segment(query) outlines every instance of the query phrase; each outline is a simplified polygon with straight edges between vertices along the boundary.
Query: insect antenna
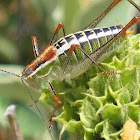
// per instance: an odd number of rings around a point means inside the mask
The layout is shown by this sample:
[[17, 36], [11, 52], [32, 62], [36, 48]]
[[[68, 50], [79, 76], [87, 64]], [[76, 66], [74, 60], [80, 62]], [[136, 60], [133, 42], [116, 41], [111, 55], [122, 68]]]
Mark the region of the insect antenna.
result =
[[13, 75], [17, 77], [22, 77], [22, 75], [18, 75], [4, 70], [2, 69], [0, 69], [0, 71], [7, 73], [11, 75]]
[[[21, 80], [26, 90], [33, 102], [33, 103], [37, 109], [39, 113], [43, 120], [44, 123], [45, 121], [45, 120], [42, 114], [37, 105], [35, 100], [34, 100], [32, 95], [29, 90], [25, 84], [23, 80], [23, 78], [21, 78]], [[50, 129], [46, 126], [47, 129], [52, 139], [53, 140], [54, 140], [53, 135], [52, 137], [51, 129]]]

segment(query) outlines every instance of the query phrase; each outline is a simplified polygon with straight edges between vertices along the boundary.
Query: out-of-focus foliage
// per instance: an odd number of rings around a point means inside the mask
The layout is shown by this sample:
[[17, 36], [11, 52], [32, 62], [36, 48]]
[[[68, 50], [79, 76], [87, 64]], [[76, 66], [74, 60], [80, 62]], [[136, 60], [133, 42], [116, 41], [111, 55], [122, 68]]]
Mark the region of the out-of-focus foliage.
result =
[[[113, 0], [27, 0], [3, 0], [5, 1], [0, 0], [0, 63], [3, 64], [8, 64], [4, 66], [1, 65], [0, 68], [16, 73], [20, 73], [21, 67], [14, 65], [9, 66], [9, 64], [15, 64], [26, 65], [34, 59], [32, 48], [31, 38], [34, 34], [34, 36], [38, 37], [39, 46], [41, 47], [41, 50], [48, 44], [59, 22], [65, 23], [66, 34], [81, 30], [83, 28], [86, 26], [105, 10]], [[44, 126], [43, 125], [38, 114], [34, 112], [29, 108], [27, 108], [27, 102], [29, 106], [32, 103], [31, 100], [27, 94], [25, 89], [19, 79], [13, 76], [9, 75], [5, 73], [0, 73], [0, 127], [7, 129], [7, 123], [4, 119], [4, 112], [7, 106], [13, 103], [17, 105], [17, 114], [25, 140], [30, 139], [41, 139], [45, 140], [46, 138], [50, 139], [50, 135], [43, 130]], [[120, 24], [126, 24], [135, 16], [138, 11], [129, 3], [125, 0], [124, 0], [115, 7], [112, 11], [98, 26], [107, 26]], [[73, 90], [75, 98], [81, 99], [85, 96], [77, 93], [83, 92], [81, 93], [86, 92], [86, 90], [89, 86], [87, 82], [91, 79], [84, 76], [84, 79], [77, 80], [77, 87], [81, 85], [82, 80], [84, 81], [85, 87], [80, 87], [80, 90]], [[51, 108], [47, 106], [45, 109], [41, 106], [39, 107], [44, 114], [46, 120], [48, 119], [48, 115], [52, 110], [52, 106]], [[58, 138], [60, 128], [53, 124], [56, 128], [53, 128], [53, 134], [56, 139]], [[73, 88], [70, 81], [62, 88], [64, 92], [69, 88]], [[39, 93], [30, 89], [37, 100], [40, 95]], [[63, 84], [62, 85], [61, 81], [58, 87], [56, 83], [56, 90], [59, 92]], [[55, 103], [52, 97], [48, 97], [53, 105], [54, 109]], [[75, 113], [74, 116], [78, 121], [79, 115]], [[61, 37], [63, 35], [61, 31], [57, 38]], [[63, 139], [68, 139], [67, 135], [63, 135]], [[80, 126], [81, 124], [79, 122], [74, 125]], [[138, 4], [140, 0], [133, 0]], [[64, 107], [66, 111], [69, 105]], [[75, 112], [74, 107], [72, 106], [73, 111]], [[71, 97], [71, 93], [67, 96]], [[73, 137], [71, 135], [70, 139], [73, 139]], [[54, 81], [54, 84], [58, 81]], [[67, 116], [69, 120], [70, 116]], [[88, 132], [87, 135], [91, 135]], [[95, 72], [94, 76], [97, 74]]]

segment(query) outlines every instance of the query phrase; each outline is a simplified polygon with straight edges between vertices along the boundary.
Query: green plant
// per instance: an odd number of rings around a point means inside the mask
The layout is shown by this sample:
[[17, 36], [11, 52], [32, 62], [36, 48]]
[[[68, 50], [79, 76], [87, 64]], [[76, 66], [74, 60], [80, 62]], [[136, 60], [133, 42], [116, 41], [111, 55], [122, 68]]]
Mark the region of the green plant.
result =
[[[111, 56], [101, 64], [106, 70], [115, 70], [120, 74], [114, 75], [107, 75], [99, 71], [94, 65], [84, 74], [73, 80], [53, 81], [52, 85], [53, 84], [62, 101], [62, 108], [63, 109], [59, 110], [60, 115], [53, 119], [62, 123], [63, 127], [61, 131], [61, 136], [65, 130], [75, 133], [77, 137], [76, 139], [83, 139], [83, 138], [88, 140], [99, 139], [113, 140], [120, 139], [120, 135], [122, 131], [123, 126], [127, 120], [131, 119], [137, 123], [139, 123], [140, 119], [139, 113], [140, 113], [139, 103], [140, 103], [140, 68], [140, 36], [139, 34], [135, 36], [131, 35], [123, 42], [118, 50]], [[50, 95], [46, 89], [43, 89], [43, 93], [40, 99], [47, 103], [52, 104], [54, 98], [50, 98]]]
[[[64, 22], [67, 34], [73, 32], [80, 30], [87, 25], [101, 13], [102, 13], [111, 2], [111, 0], [97, 0], [93, 1], [87, 0], [86, 1], [82, 0], [67, 0], [51, 1], [47, 0], [33, 1], [26, 1], [18, 0], [24, 2], [18, 5], [16, 1], [1, 2], [2, 9], [0, 11], [1, 16], [0, 29], [1, 30], [0, 37], [1, 46], [0, 47], [0, 60], [1, 64], [8, 64], [6, 65], [0, 65], [1, 68], [15, 73], [19, 73], [23, 67], [15, 65], [8, 65], [13, 63], [27, 65], [33, 58], [33, 54], [31, 44], [31, 36], [34, 35], [39, 38], [39, 45], [42, 46], [49, 43], [50, 39], [53, 34], [56, 27], [59, 22]], [[100, 131], [109, 124], [112, 128], [112, 124], [108, 123], [107, 119], [104, 123], [100, 115], [101, 109], [106, 103], [119, 104], [119, 108], [121, 106], [124, 98], [119, 97], [119, 100], [116, 96], [120, 93], [113, 93], [112, 86], [117, 90], [121, 87], [119, 82], [122, 76], [118, 75], [116, 77], [105, 75], [96, 68], [92, 66], [87, 73], [73, 80], [61, 81], [52, 81], [57, 93], [63, 93], [59, 95], [63, 102], [62, 107], [56, 115], [62, 114], [58, 117], [54, 119], [60, 122], [65, 122], [62, 132], [66, 129], [67, 130], [78, 133], [80, 138], [89, 138], [95, 134], [93, 130], [95, 125], [100, 134], [97, 134], [98, 139], [102, 135], [104, 136], [105, 131]], [[34, 132], [42, 136], [45, 132], [41, 131], [43, 126], [39, 115], [30, 110], [31, 109], [26, 106], [32, 103], [23, 86], [19, 79], [5, 73], [0, 73], [0, 94], [1, 106], [0, 104], [1, 117], [0, 126], [8, 127], [2, 122], [6, 122], [3, 114], [7, 106], [14, 102], [23, 109], [19, 109], [21, 115], [19, 118], [24, 135], [24, 139], [38, 139], [33, 136]], [[98, 27], [122, 24], [128, 23], [132, 17], [136, 15], [137, 10], [129, 3], [127, 1], [123, 0], [120, 4], [111, 11], [98, 26]], [[107, 59], [102, 65], [106, 69], [112, 70], [114, 69], [124, 74], [122, 77], [125, 77], [125, 73], [129, 75], [134, 70], [123, 71], [132, 65], [123, 65], [129, 62], [122, 62], [117, 60], [124, 59], [129, 51], [126, 49], [126, 55], [122, 54], [125, 49], [120, 47], [115, 54], [116, 56], [111, 64], [112, 56]], [[41, 112], [49, 114], [51, 111], [49, 104], [54, 108], [55, 102], [50, 94], [48, 96], [49, 91], [43, 88], [41, 100], [43, 100], [48, 103], [46, 108]], [[132, 48], [133, 42], [137, 41], [134, 46], [139, 50], [136, 44], [138, 44], [139, 34], [136, 37], [132, 37], [132, 42], [130, 38], [124, 42], [126, 43], [128, 48]], [[95, 103], [95, 110], [89, 113], [92, 114], [96, 114], [95, 120], [87, 119], [89, 115], [84, 111], [86, 107], [91, 108]], [[127, 87], [125, 87], [123, 96], [126, 96], [125, 101], [131, 101], [133, 94], [129, 97]], [[138, 58], [132, 55], [130, 59], [132, 64], [132, 60], [137, 60], [135, 65], [139, 65]], [[53, 128], [54, 132], [54, 137], [58, 138], [59, 129]], [[39, 98], [40, 94], [33, 90], [30, 92], [34, 93], [35, 99]], [[19, 15], [18, 9], [21, 5], [23, 11]], [[27, 130], [27, 125], [32, 125], [31, 131]], [[79, 129], [79, 127], [83, 129], [79, 133], [74, 130]], [[36, 115], [38, 119], [33, 120], [32, 117]], [[134, 76], [137, 72], [137, 67], [133, 67], [136, 69]], [[30, 112], [26, 117], [25, 112]], [[137, 112], [134, 111], [135, 115], [137, 119]], [[133, 0], [138, 4], [139, 0]], [[120, 133], [116, 133], [118, 139]], [[30, 124], [30, 117], [33, 122]], [[36, 126], [32, 124], [33, 123], [39, 124]], [[137, 109], [137, 104], [133, 104]], [[133, 113], [134, 108], [130, 114], [131, 115]], [[130, 88], [131, 83], [127, 86]], [[106, 3], [106, 7], [104, 6], [104, 2]], [[136, 92], [134, 97], [136, 100]], [[43, 98], [47, 96], [47, 100]], [[46, 121], [49, 117], [45, 117]], [[110, 137], [110, 133], [106, 136]], [[96, 110], [100, 110], [96, 113], [95, 113]], [[122, 125], [123, 125], [125, 121], [124, 119]], [[89, 107], [85, 106], [89, 104]], [[133, 119], [137, 123], [138, 119], [136, 121]], [[91, 103], [88, 101], [91, 100]]]

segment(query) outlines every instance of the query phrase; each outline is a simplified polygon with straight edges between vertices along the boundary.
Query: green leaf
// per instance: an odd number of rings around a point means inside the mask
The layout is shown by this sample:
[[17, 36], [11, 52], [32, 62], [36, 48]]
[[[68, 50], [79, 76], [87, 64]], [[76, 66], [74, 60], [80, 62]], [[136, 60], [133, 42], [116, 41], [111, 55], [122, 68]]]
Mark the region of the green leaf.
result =
[[[140, 82], [140, 74], [139, 59], [140, 53], [137, 49], [140, 47], [139, 40], [140, 35], [134, 36], [129, 36], [115, 53], [113, 58], [111, 56], [101, 64], [104, 69], [109, 70], [115, 70], [120, 74], [114, 75], [107, 75], [103, 73], [98, 70], [94, 66], [90, 68], [88, 72], [73, 80], [69, 82], [69, 86], [65, 87], [65, 81], [54, 82], [54, 87], [58, 87], [59, 91], [63, 92], [65, 94], [60, 94], [60, 97], [64, 103], [63, 106], [64, 106], [63, 111], [60, 116], [53, 118], [63, 124], [63, 128], [60, 135], [66, 130], [77, 133], [78, 132], [76, 122], [81, 125], [79, 127], [83, 128], [83, 132], [78, 134], [85, 139], [102, 139], [110, 140], [114, 139], [120, 140], [123, 126], [128, 119], [131, 119], [138, 123], [140, 118], [139, 113], [139, 106], [138, 108], [140, 102], [139, 97], [140, 90], [139, 86]], [[86, 78], [81, 82], [75, 83], [83, 78]], [[94, 72], [98, 72], [96, 76]], [[135, 58], [135, 61], [132, 59]], [[127, 45], [130, 44], [130, 46]], [[84, 90], [87, 89], [87, 91]]]

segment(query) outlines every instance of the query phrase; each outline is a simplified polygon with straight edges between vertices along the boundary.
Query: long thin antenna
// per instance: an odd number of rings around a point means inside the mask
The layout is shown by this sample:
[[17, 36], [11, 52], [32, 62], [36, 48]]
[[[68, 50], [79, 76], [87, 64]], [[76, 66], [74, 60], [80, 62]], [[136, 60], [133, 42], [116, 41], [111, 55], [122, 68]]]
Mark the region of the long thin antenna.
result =
[[4, 70], [0, 69], [0, 71], [7, 73], [11, 75], [13, 75], [17, 77], [22, 77], [22, 75], [18, 75]]
[[[25, 88], [33, 102], [37, 109], [44, 122], [45, 122], [45, 120], [43, 116], [36, 103], [34, 99], [33, 98], [33, 97], [29, 91], [29, 90], [25, 84], [22, 78], [21, 79], [21, 80]], [[53, 140], [54, 140], [54, 139], [49, 128], [47, 127], [45, 128], [47, 128], [50, 135], [52, 139]]]

